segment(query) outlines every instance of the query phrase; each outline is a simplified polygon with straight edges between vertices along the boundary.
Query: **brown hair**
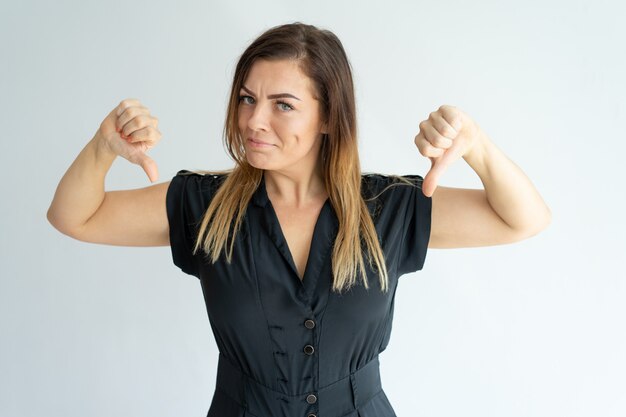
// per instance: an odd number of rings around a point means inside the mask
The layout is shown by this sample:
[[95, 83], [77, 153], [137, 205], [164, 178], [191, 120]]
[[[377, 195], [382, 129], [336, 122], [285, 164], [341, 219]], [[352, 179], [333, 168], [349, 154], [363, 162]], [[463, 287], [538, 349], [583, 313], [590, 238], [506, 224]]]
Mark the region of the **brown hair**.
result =
[[381, 290], [388, 291], [388, 276], [384, 257], [372, 219], [361, 193], [361, 171], [357, 143], [356, 113], [353, 80], [350, 64], [340, 40], [330, 31], [297, 22], [271, 28], [260, 35], [242, 54], [236, 67], [228, 105], [224, 131], [225, 146], [236, 165], [231, 171], [220, 171], [228, 174], [213, 198], [201, 222], [194, 254], [201, 246], [214, 263], [218, 260], [220, 251], [225, 250], [230, 238], [226, 261], [231, 262], [235, 237], [240, 228], [249, 201], [260, 184], [264, 171], [252, 166], [247, 162], [244, 145], [238, 126], [239, 92], [253, 64], [257, 59], [276, 60], [296, 60], [300, 65], [301, 70], [311, 79], [316, 91], [316, 99], [320, 101], [321, 118], [327, 125], [327, 132], [324, 136], [320, 151], [323, 162], [324, 181], [330, 202], [338, 218], [338, 230], [332, 253], [333, 290], [337, 292], [348, 289], [356, 283], [356, 275], [360, 275], [365, 287], [369, 289], [363, 253], [366, 248], [370, 268], [378, 271]]

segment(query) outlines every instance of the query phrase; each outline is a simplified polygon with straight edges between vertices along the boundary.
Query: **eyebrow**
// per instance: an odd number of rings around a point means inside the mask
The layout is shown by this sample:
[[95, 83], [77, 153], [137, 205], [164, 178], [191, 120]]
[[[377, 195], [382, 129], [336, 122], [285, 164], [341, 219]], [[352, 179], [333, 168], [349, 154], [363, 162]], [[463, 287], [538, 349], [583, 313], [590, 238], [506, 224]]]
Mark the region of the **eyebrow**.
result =
[[[299, 98], [291, 94], [287, 93], [279, 93], [281, 94], [277, 94], [269, 95], [267, 97], [268, 99], [285, 98], [292, 98], [301, 101]], [[246, 91], [248, 93], [252, 95], [254, 95], [254, 94], [251, 90], [244, 86], [242, 86], [242, 89]]]

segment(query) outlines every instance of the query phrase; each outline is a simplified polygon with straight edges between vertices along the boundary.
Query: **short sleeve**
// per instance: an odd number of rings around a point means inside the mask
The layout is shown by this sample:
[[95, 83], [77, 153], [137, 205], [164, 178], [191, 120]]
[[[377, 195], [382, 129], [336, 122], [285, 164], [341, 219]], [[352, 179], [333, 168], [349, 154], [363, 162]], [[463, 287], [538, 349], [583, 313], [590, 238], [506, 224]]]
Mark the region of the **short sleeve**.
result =
[[398, 256], [398, 262], [397, 266], [399, 275], [405, 274], [422, 270], [425, 260], [430, 237], [431, 223], [432, 197], [426, 197], [423, 193], [422, 189], [423, 177], [416, 175], [403, 175], [403, 177], [409, 180], [414, 186], [403, 187], [406, 194], [403, 199], [406, 210], [404, 216], [403, 237], [400, 246], [400, 252]]
[[169, 225], [169, 234], [171, 251], [174, 264], [187, 274], [199, 277], [199, 267], [201, 260], [200, 253], [193, 255], [193, 248], [195, 244], [200, 224], [216, 190], [221, 176], [215, 175], [194, 173], [186, 170], [181, 170], [172, 178], [166, 194], [166, 208]]

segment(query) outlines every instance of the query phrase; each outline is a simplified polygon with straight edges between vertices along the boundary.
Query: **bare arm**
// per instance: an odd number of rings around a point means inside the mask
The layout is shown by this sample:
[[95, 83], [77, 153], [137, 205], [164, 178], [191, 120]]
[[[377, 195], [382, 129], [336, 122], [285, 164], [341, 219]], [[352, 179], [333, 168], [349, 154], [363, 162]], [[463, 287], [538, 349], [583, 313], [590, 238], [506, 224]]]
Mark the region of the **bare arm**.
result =
[[[429, 157], [433, 165], [424, 180], [423, 191], [426, 196], [432, 196], [431, 233], [429, 243], [430, 248], [449, 248], [496, 245], [510, 243], [531, 237], [547, 227], [551, 221], [551, 211], [524, 172], [496, 147], [478, 125], [463, 112], [451, 106], [442, 106], [420, 125], [421, 132], [416, 136], [416, 144], [423, 155]], [[450, 164], [461, 156], [479, 176], [485, 190], [442, 187], [437, 186], [438, 179]]]
[[169, 182], [157, 184], [136, 190], [104, 191], [104, 181], [107, 173], [116, 157], [120, 155], [132, 162], [141, 165], [152, 180], [157, 178], [156, 164], [144, 153], [160, 139], [160, 134], [156, 128], [157, 122], [137, 100], [124, 100], [108, 115], [92, 139], [83, 149], [68, 169], [59, 184], [47, 213], [47, 218], [53, 226], [63, 233], [81, 241], [114, 245], [137, 246], [162, 246], [169, 245], [169, 228], [165, 208], [165, 197]]
[[537, 234], [549, 224], [551, 219], [551, 212], [530, 180], [519, 167], [515, 164], [490, 141], [485, 136], [475, 148], [475, 152], [464, 157], [466, 161], [479, 176], [485, 190], [456, 188], [438, 186], [432, 196], [432, 221], [429, 248], [445, 248], [487, 246], [511, 243], [525, 239]]

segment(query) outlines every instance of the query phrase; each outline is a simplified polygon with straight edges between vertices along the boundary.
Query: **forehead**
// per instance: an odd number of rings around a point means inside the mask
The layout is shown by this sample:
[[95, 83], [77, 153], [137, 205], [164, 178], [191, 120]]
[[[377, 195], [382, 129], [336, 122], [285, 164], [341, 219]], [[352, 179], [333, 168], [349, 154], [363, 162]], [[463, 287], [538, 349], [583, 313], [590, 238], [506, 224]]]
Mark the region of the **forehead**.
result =
[[312, 96], [313, 89], [311, 79], [303, 73], [297, 60], [275, 60], [257, 59], [253, 64], [244, 82], [245, 86], [257, 92], [260, 90], [266, 94], [289, 93]]

